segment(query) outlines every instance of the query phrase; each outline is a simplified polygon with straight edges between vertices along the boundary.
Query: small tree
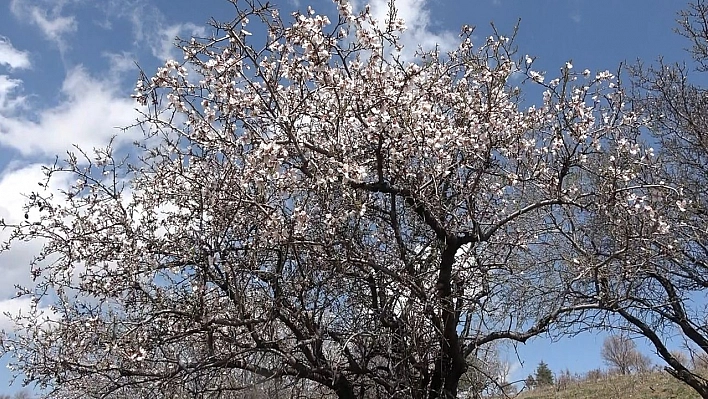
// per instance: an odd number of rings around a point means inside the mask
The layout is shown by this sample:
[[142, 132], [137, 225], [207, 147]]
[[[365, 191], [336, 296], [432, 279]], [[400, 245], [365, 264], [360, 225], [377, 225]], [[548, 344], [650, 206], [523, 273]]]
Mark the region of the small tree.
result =
[[488, 345], [478, 349], [474, 355], [467, 361], [467, 370], [460, 379], [459, 388], [463, 397], [471, 399], [483, 398], [493, 396], [501, 396], [509, 392], [510, 386], [507, 382], [509, 371], [509, 363], [499, 357], [499, 351], [497, 345]]
[[582, 376], [581, 380], [584, 381], [596, 382], [606, 377], [606, 373], [601, 369], [600, 368], [596, 368], [596, 369], [589, 370], [584, 376]]
[[572, 375], [570, 371], [567, 367], [557, 375], [555, 379], [556, 387], [557, 390], [563, 390], [567, 389], [570, 384], [576, 379], [573, 374]]
[[0, 394], [0, 399], [30, 399], [33, 397], [32, 396], [29, 392], [25, 390], [22, 390], [17, 392], [13, 395], [5, 394]]
[[650, 371], [652, 366], [652, 362], [650, 358], [646, 355], [637, 351], [633, 366], [634, 370], [639, 373], [645, 373]]
[[708, 356], [704, 352], [700, 352], [692, 351], [691, 354], [691, 362], [693, 370], [703, 372], [708, 371]]
[[637, 351], [635, 342], [623, 335], [614, 335], [606, 338], [603, 343], [601, 351], [601, 355], [607, 365], [617, 370], [620, 374], [625, 375], [630, 373], [632, 369], [636, 369], [639, 364], [644, 362], [645, 358]]
[[536, 381], [533, 375], [528, 375], [524, 382], [527, 389], [534, 389], [536, 386]]
[[541, 361], [538, 365], [535, 372], [535, 379], [537, 387], [543, 387], [550, 386], [554, 384], [554, 380], [553, 373], [545, 362]]

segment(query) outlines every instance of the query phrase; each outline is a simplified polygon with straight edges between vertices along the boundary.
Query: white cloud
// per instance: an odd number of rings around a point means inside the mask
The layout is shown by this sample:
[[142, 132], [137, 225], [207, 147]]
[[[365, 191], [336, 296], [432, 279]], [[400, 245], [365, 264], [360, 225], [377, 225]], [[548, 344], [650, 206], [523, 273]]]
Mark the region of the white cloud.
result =
[[148, 4], [141, 4], [135, 6], [129, 17], [133, 25], [134, 41], [136, 45], [143, 46], [150, 48], [152, 55], [162, 62], [171, 59], [182, 59], [181, 51], [174, 45], [177, 37], [188, 39], [193, 36], [206, 36], [207, 29], [203, 26], [199, 26], [192, 23], [177, 23], [171, 24], [167, 22], [165, 17], [160, 10], [153, 6]]
[[132, 77], [137, 76], [138, 68], [136, 65], [137, 61], [137, 57], [133, 54], [129, 52], [124, 52], [116, 53], [107, 51], [102, 53], [103, 57], [109, 60], [110, 66], [107, 75], [110, 81], [120, 82], [126, 74], [131, 74]]
[[[30, 270], [30, 264], [32, 260], [40, 251], [42, 247], [42, 243], [36, 241], [28, 243], [19, 243], [13, 244], [13, 248], [6, 252], [0, 253], [0, 271], [3, 277], [0, 286], [0, 298], [4, 298], [13, 297], [16, 293], [16, 286], [27, 287], [32, 285], [32, 280]], [[0, 238], [5, 238], [3, 233]]]
[[182, 52], [174, 45], [178, 37], [186, 39], [196, 36], [206, 37], [206, 28], [190, 23], [178, 23], [159, 27], [160, 29], [157, 36], [152, 39], [149, 43], [151, 47], [154, 56], [161, 61], [165, 61], [169, 59], [182, 59]]
[[0, 36], [0, 65], [5, 65], [12, 69], [30, 68], [30, 63], [28, 52], [20, 51], [14, 48], [9, 40], [5, 37]]
[[504, 378], [504, 381], [509, 382], [517, 381], [523, 379], [523, 366], [518, 360], [514, 360], [506, 363], [508, 368], [505, 376], [499, 376]]
[[[457, 35], [450, 31], [445, 30], [433, 31], [431, 26], [430, 13], [427, 7], [429, 0], [395, 0], [396, 13], [396, 17], [405, 20], [406, 30], [401, 37], [402, 43], [405, 46], [403, 52], [403, 57], [410, 59], [418, 49], [419, 45], [424, 50], [432, 50], [437, 46], [442, 51], [448, 51], [453, 49], [457, 43]], [[368, 3], [370, 4], [372, 16], [378, 20], [382, 26], [388, 18], [389, 10], [389, 0], [372, 0]]]
[[25, 156], [40, 155], [52, 156], [65, 153], [73, 143], [87, 150], [105, 146], [112, 137], [118, 135], [116, 144], [131, 142], [137, 137], [121, 132], [117, 129], [134, 124], [137, 115], [135, 111], [136, 105], [132, 99], [116, 91], [116, 85], [114, 81], [98, 79], [90, 75], [80, 66], [69, 71], [61, 89], [62, 101], [55, 107], [39, 111], [35, 115], [21, 116], [0, 112], [0, 145], [16, 149]]
[[582, 21], [581, 7], [582, 5], [580, 1], [581, 0], [574, 0], [571, 2], [573, 9], [569, 16], [572, 21], [577, 24], [581, 23]]
[[0, 300], [0, 329], [8, 331], [13, 330], [14, 326], [13, 322], [4, 314], [7, 313], [14, 315], [21, 313], [25, 315], [30, 313], [32, 305], [31, 298], [25, 297], [17, 298], [2, 300]]
[[49, 39], [60, 43], [64, 34], [73, 32], [77, 30], [77, 22], [73, 16], [48, 16], [46, 10], [42, 10], [37, 7], [32, 7], [30, 14], [34, 23], [40, 28], [45, 36]]
[[[5, 168], [0, 177], [0, 190], [3, 194], [0, 198], [0, 218], [9, 224], [17, 223], [24, 220], [23, 206], [27, 201], [25, 195], [39, 189], [38, 183], [44, 180], [41, 164], [31, 164], [16, 169], [11, 165]], [[31, 283], [29, 269], [30, 261], [40, 252], [43, 242], [35, 240], [31, 242], [18, 242], [13, 245], [11, 250], [4, 252], [0, 252], [0, 271], [3, 277], [0, 287], [0, 298], [7, 298], [15, 295], [15, 285], [25, 286]], [[59, 176], [52, 181], [50, 190], [55, 191], [60, 187], [68, 186], [69, 175], [65, 177]], [[0, 229], [0, 242], [5, 242], [9, 236], [9, 231]], [[33, 217], [37, 215], [29, 215]]]
[[33, 164], [14, 170], [10, 167], [6, 168], [0, 176], [0, 192], [4, 192], [0, 199], [0, 218], [4, 219], [7, 223], [15, 223], [23, 220], [22, 206], [27, 201], [23, 194], [38, 189], [37, 183], [42, 179], [41, 165]]
[[64, 52], [67, 46], [65, 36], [76, 31], [78, 27], [78, 23], [73, 15], [62, 15], [63, 7], [74, 0], [43, 0], [31, 2], [26, 0], [10, 0], [10, 9], [17, 19], [30, 22], [38, 27], [46, 38], [56, 43], [60, 50]]
[[[0, 74], [0, 115], [10, 113], [22, 108], [25, 101], [25, 97], [19, 95], [18, 92], [22, 85], [22, 81], [18, 79], [14, 79], [7, 75]], [[31, 68], [31, 64], [27, 52], [17, 50], [6, 37], [0, 36], [0, 66], [7, 66], [10, 70]]]
[[12, 79], [5, 75], [0, 75], [0, 115], [15, 111], [24, 106], [26, 98], [17, 94], [18, 89], [22, 86], [22, 81], [17, 79]]
[[[13, 298], [4, 300], [0, 300], [0, 329], [10, 331], [16, 328], [14, 322], [4, 314], [17, 315], [28, 316], [32, 315], [33, 307], [32, 299], [28, 297], [21, 297], [19, 298]], [[36, 308], [37, 312], [35, 315], [41, 320], [50, 320], [54, 322], [58, 321], [55, 313], [47, 306], [42, 306], [41, 304]], [[21, 334], [27, 334], [26, 330], [22, 329], [18, 331]], [[45, 324], [45, 328], [49, 326]]]

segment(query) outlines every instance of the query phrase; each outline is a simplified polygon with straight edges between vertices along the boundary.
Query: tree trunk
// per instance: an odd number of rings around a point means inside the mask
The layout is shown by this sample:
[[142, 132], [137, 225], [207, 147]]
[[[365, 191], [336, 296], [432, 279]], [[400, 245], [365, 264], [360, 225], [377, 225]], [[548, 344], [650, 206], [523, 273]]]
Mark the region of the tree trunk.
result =
[[437, 362], [430, 382], [429, 399], [456, 399], [460, 379], [465, 370], [466, 366], [464, 357], [457, 332], [459, 321], [454, 302], [451, 281], [455, 254], [460, 245], [456, 239], [448, 238], [446, 247], [442, 254], [439, 278], [437, 282], [438, 293], [441, 299], [442, 307], [443, 334], [441, 338], [441, 352]]
[[350, 382], [349, 382], [345, 376], [340, 375], [337, 378], [333, 386], [336, 394], [339, 399], [357, 399], [355, 394], [354, 389]]

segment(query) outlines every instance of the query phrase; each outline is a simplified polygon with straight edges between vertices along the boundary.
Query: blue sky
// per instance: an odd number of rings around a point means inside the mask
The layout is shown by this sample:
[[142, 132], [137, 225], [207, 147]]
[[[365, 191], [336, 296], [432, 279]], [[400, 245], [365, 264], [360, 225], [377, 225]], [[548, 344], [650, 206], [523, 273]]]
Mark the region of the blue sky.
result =
[[[18, 219], [23, 198], [18, 193], [33, 190], [41, 176], [39, 168], [76, 144], [86, 148], [103, 145], [123, 126], [131, 124], [136, 118], [134, 102], [129, 98], [138, 75], [136, 62], [149, 74], [167, 58], [182, 58], [172, 45], [175, 36], [185, 37], [206, 32], [209, 18], [230, 19], [232, 6], [224, 0], [1, 0], [0, 5], [0, 217], [10, 221]], [[554, 74], [569, 59], [580, 70], [616, 70], [621, 61], [632, 63], [639, 58], [650, 64], [661, 56], [669, 62], [687, 59], [683, 49], [689, 43], [674, 33], [676, 14], [686, 4], [681, 1], [651, 0], [515, 0], [397, 0], [400, 15], [411, 26], [405, 43], [450, 44], [463, 24], [478, 26], [476, 36], [485, 37], [491, 32], [489, 23], [493, 21], [500, 32], [509, 34], [520, 17], [521, 23], [517, 41], [520, 55], [529, 54], [537, 58], [534, 68]], [[524, 368], [510, 355], [512, 378], [524, 378], [542, 358], [556, 371], [566, 368], [579, 372], [602, 366], [599, 352], [602, 336], [585, 334], [552, 344], [547, 339], [539, 338], [519, 348]], [[28, 283], [27, 262], [37, 247], [29, 244], [0, 255], [0, 311], [15, 311], [28, 305], [26, 301], [12, 299], [15, 284]], [[329, 0], [274, 0], [283, 14], [312, 5], [315, 10], [333, 10]], [[385, 9], [386, 0], [371, 0], [375, 13]], [[130, 132], [119, 136], [119, 142], [130, 143], [135, 136]], [[10, 376], [3, 368], [0, 372], [0, 386]], [[7, 321], [1, 318], [0, 327], [7, 327]], [[361, 7], [366, 0], [357, 0], [356, 7]]]

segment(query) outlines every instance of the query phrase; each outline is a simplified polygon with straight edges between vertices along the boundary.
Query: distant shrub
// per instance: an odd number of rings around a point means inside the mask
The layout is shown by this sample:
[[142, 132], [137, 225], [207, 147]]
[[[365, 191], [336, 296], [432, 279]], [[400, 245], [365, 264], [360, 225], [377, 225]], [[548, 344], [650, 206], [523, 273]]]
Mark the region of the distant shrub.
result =
[[694, 370], [701, 371], [708, 371], [708, 355], [704, 352], [697, 352], [692, 354], [692, 362]]
[[566, 369], [562, 371], [556, 376], [555, 381], [556, 388], [558, 391], [567, 389], [572, 383], [577, 382], [578, 378], [574, 375], [566, 368]]
[[606, 372], [598, 368], [597, 368], [587, 372], [583, 377], [582, 379], [583, 381], [587, 381], [596, 382], [605, 379], [607, 376]]

